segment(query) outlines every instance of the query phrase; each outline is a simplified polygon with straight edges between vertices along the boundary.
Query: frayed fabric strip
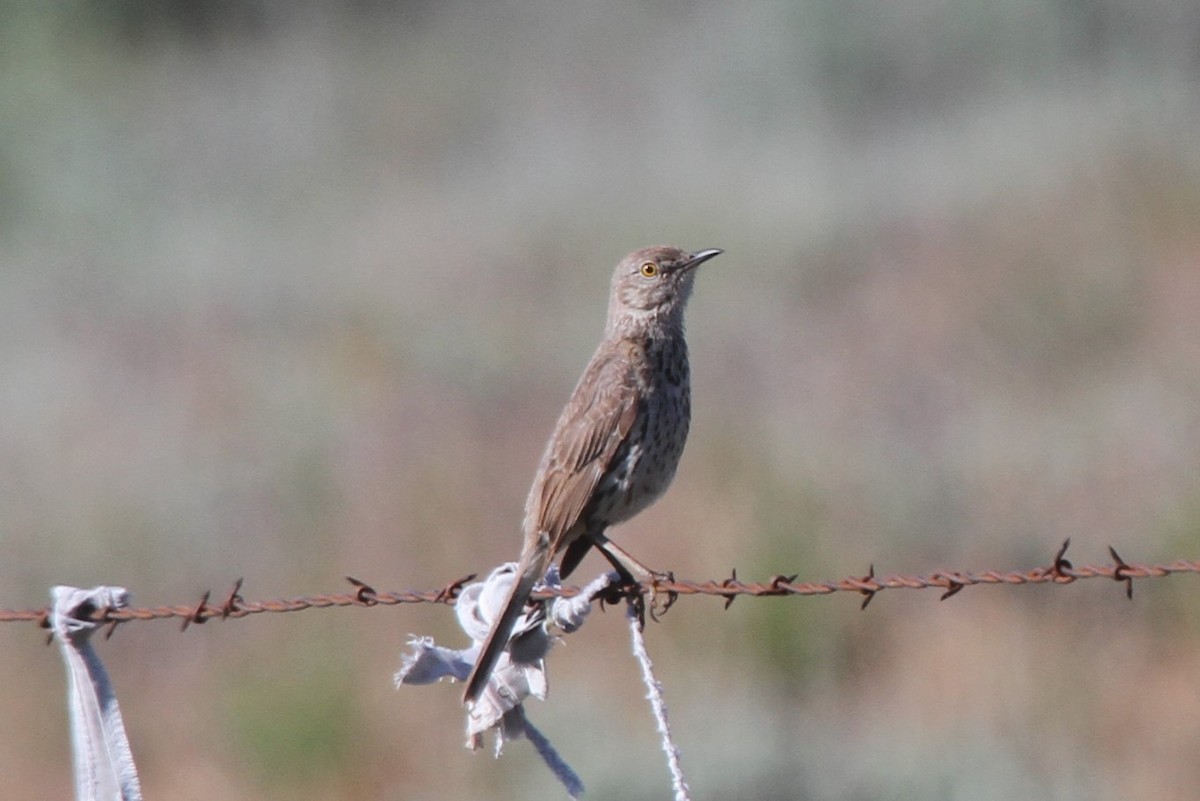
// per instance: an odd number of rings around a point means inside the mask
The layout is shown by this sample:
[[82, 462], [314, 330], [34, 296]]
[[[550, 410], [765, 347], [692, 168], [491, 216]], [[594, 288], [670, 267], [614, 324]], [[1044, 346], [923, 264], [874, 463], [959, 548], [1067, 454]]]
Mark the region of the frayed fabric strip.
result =
[[[467, 705], [467, 745], [474, 750], [482, 747], [484, 734], [490, 730], [496, 733], [495, 752], [498, 757], [506, 742], [524, 737], [528, 739], [573, 799], [582, 795], [584, 785], [543, 734], [526, 719], [524, 701], [531, 697], [544, 700], [549, 689], [544, 658], [558, 638], [549, 633], [548, 626], [571, 634], [583, 624], [596, 598], [620, 578], [610, 572], [589, 583], [577, 596], [530, 605], [516, 624], [507, 647], [479, 698]], [[396, 686], [428, 684], [448, 677], [462, 682], [469, 675], [496, 616], [500, 614], [515, 576], [516, 563], [507, 563], [494, 569], [487, 579], [464, 587], [456, 600], [456, 612], [460, 625], [473, 642], [467, 649], [455, 650], [439, 646], [430, 637], [412, 637], [395, 678]], [[542, 587], [557, 588], [561, 585], [556, 567], [550, 567]]]
[[103, 664], [88, 640], [102, 624], [88, 619], [93, 610], [122, 608], [128, 604], [130, 595], [124, 588], [101, 586], [89, 590], [57, 585], [51, 592], [53, 608], [50, 623], [64, 660], [68, 678], [68, 700], [75, 771], [76, 801], [141, 801], [142, 797], [137, 773], [115, 693]]

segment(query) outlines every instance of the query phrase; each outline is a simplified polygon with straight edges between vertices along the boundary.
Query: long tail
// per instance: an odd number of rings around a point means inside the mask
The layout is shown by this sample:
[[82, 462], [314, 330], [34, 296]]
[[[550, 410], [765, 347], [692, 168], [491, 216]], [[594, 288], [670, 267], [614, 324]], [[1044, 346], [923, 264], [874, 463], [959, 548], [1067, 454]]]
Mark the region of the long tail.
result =
[[502, 613], [493, 626], [467, 681], [463, 699], [465, 703], [474, 701], [480, 695], [506, 646], [518, 619], [521, 615], [535, 584], [542, 579], [550, 558], [549, 546], [543, 537], [540, 541], [523, 552], [517, 567], [517, 576], [510, 590]]

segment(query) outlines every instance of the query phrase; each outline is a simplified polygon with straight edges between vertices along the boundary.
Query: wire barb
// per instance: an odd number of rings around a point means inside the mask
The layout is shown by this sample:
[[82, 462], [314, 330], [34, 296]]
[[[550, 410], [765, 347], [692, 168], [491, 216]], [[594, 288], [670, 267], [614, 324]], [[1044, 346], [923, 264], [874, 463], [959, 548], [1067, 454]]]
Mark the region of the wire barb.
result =
[[940, 596], [939, 600], [944, 601], [954, 596], [964, 588], [964, 584], [951, 577], [947, 576], [946, 580], [948, 584], [948, 589]]
[[879, 589], [875, 581], [875, 567], [873, 562], [869, 566], [868, 574], [859, 580], [864, 586], [858, 590], [864, 597], [860, 607], [860, 611], [864, 611], [874, 598]]
[[239, 593], [244, 581], [244, 578], [238, 578], [235, 582], [221, 609], [221, 619], [225, 620], [235, 616], [240, 616], [241, 606], [244, 600]]
[[378, 602], [378, 595], [374, 588], [368, 584], [349, 575], [345, 579], [357, 588], [355, 596], [358, 603], [363, 606], [375, 606]]
[[1125, 582], [1127, 599], [1132, 600], [1133, 585], [1132, 576], [1128, 572], [1131, 568], [1119, 555], [1115, 549], [1111, 544], [1108, 548], [1110, 554], [1116, 564], [1113, 574], [1115, 580]]
[[722, 587], [734, 589], [732, 592], [721, 593], [725, 598], [724, 609], [728, 610], [739, 593], [741, 586], [737, 579], [737, 574], [736, 567], [731, 569], [731, 576], [722, 582]]
[[1070, 545], [1071, 540], [1068, 536], [1062, 544], [1055, 556], [1051, 571], [1056, 580], [1062, 583], [1069, 583], [1075, 580], [1073, 573], [1073, 567], [1070, 561], [1064, 557]]
[[477, 574], [471, 573], [450, 582], [444, 587], [438, 591], [434, 599], [433, 603], [452, 604], [456, 601], [464, 586], [469, 583], [475, 580]]
[[198, 605], [193, 610], [191, 614], [184, 618], [181, 627], [181, 631], [186, 631], [192, 623], [200, 625], [206, 622], [208, 615], [208, 608], [207, 603], [212, 591], [205, 591]]

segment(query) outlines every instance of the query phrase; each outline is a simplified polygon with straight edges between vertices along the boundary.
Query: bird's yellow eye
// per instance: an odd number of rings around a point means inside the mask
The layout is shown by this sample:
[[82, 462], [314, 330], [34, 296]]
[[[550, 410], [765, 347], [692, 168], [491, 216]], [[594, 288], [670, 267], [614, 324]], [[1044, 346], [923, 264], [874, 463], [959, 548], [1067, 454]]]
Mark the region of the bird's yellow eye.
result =
[[655, 277], [658, 273], [658, 267], [656, 263], [649, 261], [642, 263], [640, 270], [642, 275], [648, 278]]

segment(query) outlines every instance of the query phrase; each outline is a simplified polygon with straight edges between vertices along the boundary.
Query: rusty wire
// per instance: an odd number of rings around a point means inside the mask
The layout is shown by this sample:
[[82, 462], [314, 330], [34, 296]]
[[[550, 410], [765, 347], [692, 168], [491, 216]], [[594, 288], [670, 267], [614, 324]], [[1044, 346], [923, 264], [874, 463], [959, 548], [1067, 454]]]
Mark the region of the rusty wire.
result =
[[[653, 592], [668, 608], [679, 596], [698, 595], [724, 597], [726, 608], [739, 596], [766, 597], [827, 595], [840, 592], [852, 592], [863, 596], [862, 607], [866, 607], [876, 595], [886, 590], [909, 589], [942, 589], [941, 600], [949, 599], [967, 586], [988, 585], [1020, 586], [1041, 584], [1066, 585], [1082, 579], [1105, 578], [1123, 583], [1127, 597], [1132, 597], [1132, 580], [1160, 578], [1181, 573], [1200, 574], [1200, 560], [1180, 560], [1157, 564], [1127, 563], [1110, 547], [1111, 564], [1075, 566], [1065, 558], [1070, 539], [1064, 542], [1049, 565], [1022, 571], [937, 571], [924, 575], [876, 575], [873, 564], [866, 575], [822, 582], [798, 582], [795, 575], [775, 575], [765, 582], [741, 582], [734, 570], [728, 579], [699, 581], [678, 580], [668, 575], [604, 599], [610, 601], [622, 594]], [[363, 581], [347, 576], [355, 591], [255, 602], [247, 601], [240, 595], [243, 580], [239, 579], [220, 603], [210, 603], [211, 592], [204, 593], [198, 603], [186, 605], [94, 610], [92, 620], [115, 626], [120, 623], [173, 618], [182, 619], [182, 629], [214, 619], [235, 620], [266, 612], [292, 612], [318, 608], [387, 606], [416, 603], [453, 604], [464, 585], [476, 578], [473, 574], [453, 580], [438, 590], [379, 592]], [[0, 609], [0, 622], [33, 622], [48, 629], [49, 606], [37, 609], [17, 610]], [[577, 586], [536, 593], [535, 597], [570, 596], [579, 593]]]

